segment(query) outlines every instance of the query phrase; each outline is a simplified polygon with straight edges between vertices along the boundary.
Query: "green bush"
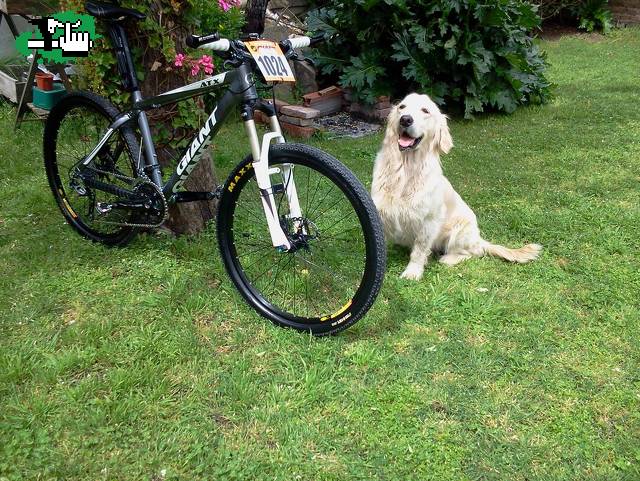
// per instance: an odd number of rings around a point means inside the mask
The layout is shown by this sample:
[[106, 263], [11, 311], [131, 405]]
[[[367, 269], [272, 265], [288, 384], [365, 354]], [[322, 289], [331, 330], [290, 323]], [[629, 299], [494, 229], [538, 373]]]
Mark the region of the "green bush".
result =
[[612, 28], [612, 22], [611, 13], [608, 8], [608, 0], [540, 0], [538, 4], [540, 16], [544, 20], [560, 20], [564, 22], [576, 22], [578, 27], [589, 32], [597, 30], [607, 33]]
[[550, 83], [545, 76], [546, 63], [544, 55], [533, 42], [530, 33], [541, 22], [533, 5], [521, 0], [495, 0], [481, 3], [476, 0], [357, 0], [353, 3], [334, 0], [311, 12], [308, 21], [309, 28], [336, 36], [321, 46], [316, 58], [322, 74], [332, 77], [344, 87], [351, 88], [356, 99], [372, 104], [377, 96], [389, 94], [397, 99], [414, 90], [428, 93], [436, 102], [447, 105], [447, 110], [461, 109], [467, 118], [487, 110], [513, 112], [519, 104], [546, 102], [550, 96]]
[[608, 0], [587, 0], [582, 2], [578, 8], [576, 14], [579, 21], [579, 28], [583, 29], [589, 32], [599, 30], [604, 33], [608, 33], [612, 26], [612, 20], [611, 13], [608, 8]]
[[543, 20], [559, 20], [563, 22], [574, 23], [580, 28], [589, 32], [599, 30], [605, 33], [609, 32], [612, 26], [611, 13], [608, 8], [609, 4], [609, 0], [540, 0], [538, 5], [540, 14]]

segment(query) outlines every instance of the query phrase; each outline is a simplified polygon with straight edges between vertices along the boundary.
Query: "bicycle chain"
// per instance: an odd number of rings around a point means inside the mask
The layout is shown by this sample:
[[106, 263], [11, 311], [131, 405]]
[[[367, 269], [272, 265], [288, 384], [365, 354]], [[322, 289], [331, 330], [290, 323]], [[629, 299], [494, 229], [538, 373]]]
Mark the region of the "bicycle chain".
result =
[[89, 168], [95, 172], [113, 176], [121, 180], [130, 181], [138, 184], [133, 188], [135, 188], [143, 184], [147, 184], [152, 186], [160, 196], [162, 202], [163, 216], [162, 220], [158, 223], [153, 224], [149, 224], [125, 222], [117, 222], [102, 220], [97, 220], [96, 222], [130, 227], [147, 228], [153, 228], [161, 226], [167, 219], [169, 214], [168, 209], [168, 204], [162, 191], [143, 171], [139, 171], [137, 178], [130, 177], [122, 174], [102, 170], [95, 167], [91, 167]]

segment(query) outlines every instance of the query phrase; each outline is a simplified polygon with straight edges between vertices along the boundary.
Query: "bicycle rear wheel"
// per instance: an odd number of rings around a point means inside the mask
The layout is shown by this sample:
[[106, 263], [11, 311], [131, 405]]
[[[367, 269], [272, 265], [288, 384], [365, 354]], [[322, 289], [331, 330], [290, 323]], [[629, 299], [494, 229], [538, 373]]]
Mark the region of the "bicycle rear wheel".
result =
[[[324, 152], [302, 144], [280, 144], [271, 146], [269, 160], [272, 185], [280, 222], [284, 232], [296, 246], [292, 252], [278, 252], [272, 245], [250, 156], [246, 158], [230, 175], [225, 185], [218, 212], [218, 241], [224, 264], [233, 282], [247, 302], [262, 315], [278, 325], [322, 335], [332, 334], [347, 328], [361, 318], [372, 305], [382, 284], [386, 263], [386, 253], [380, 221], [376, 209], [364, 187], [344, 165]], [[302, 214], [301, 218], [291, 218], [286, 192], [291, 177], [285, 174], [291, 168]]]
[[[76, 174], [79, 164], [98, 144], [108, 127], [119, 114], [118, 110], [104, 98], [89, 92], [74, 92], [64, 97], [51, 111], [45, 125], [43, 143], [45, 171], [54, 197], [68, 224], [86, 238], [109, 245], [125, 245], [136, 235], [136, 228], [122, 224], [133, 222], [135, 218], [131, 211], [115, 210], [105, 215], [99, 215], [96, 209], [98, 202], [108, 203], [117, 199], [116, 195], [87, 187]], [[97, 180], [125, 188], [131, 187], [124, 179], [138, 178], [134, 157], [140, 150], [139, 145], [131, 128], [125, 125], [120, 128], [101, 149], [90, 165], [96, 172]]]

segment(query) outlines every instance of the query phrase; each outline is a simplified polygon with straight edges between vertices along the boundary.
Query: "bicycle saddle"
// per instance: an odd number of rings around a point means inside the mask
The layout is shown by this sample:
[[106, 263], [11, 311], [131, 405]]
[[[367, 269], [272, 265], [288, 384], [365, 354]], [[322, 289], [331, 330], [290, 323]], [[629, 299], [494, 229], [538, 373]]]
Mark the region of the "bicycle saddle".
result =
[[86, 11], [91, 15], [97, 18], [108, 20], [122, 20], [126, 18], [131, 18], [135, 20], [142, 20], [146, 18], [146, 15], [136, 10], [117, 6], [112, 4], [94, 1], [89, 1], [85, 3]]

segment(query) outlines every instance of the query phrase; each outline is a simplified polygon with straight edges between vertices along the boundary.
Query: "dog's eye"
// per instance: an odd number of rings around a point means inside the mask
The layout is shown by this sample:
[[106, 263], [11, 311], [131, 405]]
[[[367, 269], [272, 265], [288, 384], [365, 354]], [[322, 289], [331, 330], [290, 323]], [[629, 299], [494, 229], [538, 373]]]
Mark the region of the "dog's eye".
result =
[[405, 108], [407, 106], [403, 104], [398, 107], [400, 110], [401, 110]]
[[421, 109], [425, 114], [429, 114], [430, 113], [428, 109], [427, 108], [423, 108]]

